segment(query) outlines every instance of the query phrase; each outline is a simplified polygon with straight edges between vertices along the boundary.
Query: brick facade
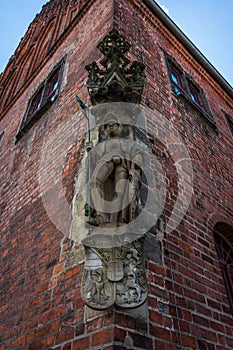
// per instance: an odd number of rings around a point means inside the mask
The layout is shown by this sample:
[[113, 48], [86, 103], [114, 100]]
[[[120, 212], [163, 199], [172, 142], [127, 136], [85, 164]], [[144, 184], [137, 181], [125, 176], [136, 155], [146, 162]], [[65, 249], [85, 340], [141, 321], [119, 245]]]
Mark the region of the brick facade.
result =
[[[214, 233], [217, 227], [232, 246], [233, 240], [232, 209], [233, 205], [232, 160], [233, 137], [226, 115], [233, 118], [233, 91], [209, 63], [203, 65], [203, 59], [174, 31], [163, 20], [156, 5], [152, 6], [150, 1], [128, 0], [105, 0], [75, 1], [51, 0], [35, 18], [0, 78], [1, 91], [0, 100], [1, 119], [0, 123], [1, 145], [1, 195], [0, 202], [1, 236], [0, 251], [1, 263], [0, 286], [1, 295], [0, 312], [0, 350], [39, 350], [52, 349], [63, 350], [106, 349], [224, 350], [233, 348], [233, 318], [214, 242]], [[128, 312], [118, 309], [95, 311], [88, 308], [82, 300], [80, 289], [83, 274], [84, 252], [79, 240], [71, 240], [69, 231], [72, 218], [72, 203], [77, 179], [85, 152], [84, 144], [87, 130], [86, 122], [75, 99], [77, 93], [84, 102], [88, 100], [86, 85], [87, 77], [85, 66], [94, 60], [99, 61], [102, 57], [96, 46], [114, 26], [132, 46], [128, 58], [145, 63], [145, 84], [141, 103], [146, 109], [148, 136], [152, 155], [159, 165], [161, 175], [160, 182], [165, 199], [158, 226], [150, 231], [150, 241], [162, 247], [162, 257], [160, 261], [147, 246], [145, 253], [145, 264], [147, 273], [149, 296], [145, 304], [138, 309]], [[56, 65], [65, 57], [65, 61], [59, 96], [28, 131], [16, 142], [16, 137], [27, 108], [28, 102]], [[166, 57], [171, 57], [203, 92], [214, 124], [209, 121], [205, 114], [184, 96], [177, 96], [172, 90]], [[187, 201], [187, 209], [179, 222], [175, 223]], [[182, 163], [188, 154], [189, 162]], [[166, 230], [169, 224], [174, 229]]]

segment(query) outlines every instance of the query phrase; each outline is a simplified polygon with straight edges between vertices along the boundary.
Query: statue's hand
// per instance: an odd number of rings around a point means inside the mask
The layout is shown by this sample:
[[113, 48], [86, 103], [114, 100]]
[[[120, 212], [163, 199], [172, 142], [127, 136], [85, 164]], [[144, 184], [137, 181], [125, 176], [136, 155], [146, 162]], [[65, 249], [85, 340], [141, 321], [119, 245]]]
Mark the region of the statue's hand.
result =
[[112, 159], [112, 160], [115, 166], [116, 165], [120, 165], [121, 163], [121, 158], [118, 156], [114, 156]]

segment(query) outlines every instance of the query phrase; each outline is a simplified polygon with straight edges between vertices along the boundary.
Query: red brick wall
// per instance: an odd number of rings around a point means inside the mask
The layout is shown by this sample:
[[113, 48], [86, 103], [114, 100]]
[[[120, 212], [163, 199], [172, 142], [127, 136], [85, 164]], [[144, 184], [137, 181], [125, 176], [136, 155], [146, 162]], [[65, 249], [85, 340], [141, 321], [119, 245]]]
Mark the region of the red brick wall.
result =
[[[144, 62], [146, 66], [146, 85], [144, 91], [144, 100], [153, 109], [159, 112], [169, 120], [169, 124], [178, 132], [184, 142], [192, 160], [194, 176], [193, 183], [193, 193], [189, 209], [178, 227], [170, 233], [168, 244], [166, 235], [163, 243], [164, 249], [164, 267], [159, 267], [150, 262], [148, 267], [150, 294], [148, 302], [150, 323], [149, 328], [149, 333], [154, 339], [154, 348], [161, 348], [172, 349], [178, 348], [178, 329], [170, 267], [171, 262], [179, 316], [182, 342], [183, 348], [198, 349], [204, 343], [206, 349], [230, 349], [232, 345], [232, 317], [215, 249], [213, 237], [213, 229], [216, 222], [220, 221], [232, 223], [232, 156], [231, 152], [233, 139], [224, 116], [223, 110], [232, 116], [232, 101], [216, 83], [195, 60], [163, 26], [155, 18], [147, 19], [133, 5], [129, 6], [129, 1], [117, 1], [116, 10], [116, 26], [129, 39], [137, 55], [137, 50], [144, 52]], [[201, 114], [183, 101], [178, 100], [172, 93], [165, 61], [163, 50], [175, 58], [185, 71], [190, 74], [205, 92], [210, 109], [218, 129], [218, 134], [214, 130]], [[169, 192], [174, 195], [176, 184], [172, 181], [176, 176], [175, 169], [169, 166], [168, 160], [161, 156], [161, 148], [169, 157], [169, 151], [164, 144], [159, 144], [164, 137], [158, 133], [158, 117], [154, 121], [148, 120], [148, 134], [155, 139], [154, 143], [157, 148], [158, 160], [163, 165], [166, 180], [170, 187]], [[166, 222], [173, 209], [174, 201], [171, 196], [165, 203], [164, 217]], [[164, 309], [158, 306], [159, 301], [168, 306]], [[170, 260], [167, 253], [168, 248], [170, 252]], [[137, 5], [144, 10], [143, 4]]]
[[[73, 349], [88, 349], [91, 343], [103, 342], [103, 338], [94, 334], [100, 326], [91, 321], [84, 324], [84, 306], [80, 296], [80, 288], [82, 273], [82, 264], [66, 266], [67, 255], [71, 250], [72, 243], [51, 221], [42, 201], [41, 192], [50, 196], [56, 189], [50, 189], [54, 184], [47, 182], [40, 185], [41, 159], [46, 142], [53, 136], [61, 143], [67, 141], [69, 149], [59, 155], [59, 144], [55, 143], [51, 148], [52, 158], [57, 157], [55, 164], [45, 164], [44, 172], [49, 178], [57, 174], [61, 180], [64, 187], [67, 203], [71, 206], [75, 175], [83, 152], [83, 137], [86, 131], [86, 125], [75, 98], [76, 92], [87, 101], [87, 91], [85, 85], [87, 77], [85, 65], [96, 58], [96, 45], [111, 27], [112, 7], [111, 2], [94, 1], [89, 10], [82, 13], [74, 28], [54, 51], [52, 57], [48, 59], [27, 88], [4, 116], [1, 122], [1, 131], [6, 130], [1, 142], [1, 198], [0, 202], [1, 212], [1, 275], [0, 279], [1, 301], [0, 349], [45, 349], [74, 340]], [[19, 142], [15, 144], [17, 132], [23, 117], [29, 99], [58, 62], [67, 55], [61, 93], [51, 109], [37, 122]], [[64, 221], [69, 219], [58, 200], [52, 209], [57, 217]], [[51, 7], [50, 2], [42, 12], [42, 20]], [[103, 16], [101, 23], [91, 20], [98, 14]], [[72, 125], [68, 123], [69, 130], [66, 132], [61, 128], [72, 118]], [[102, 321], [106, 328], [110, 322], [108, 315]], [[89, 339], [90, 331], [93, 335], [93, 340]], [[9, 87], [8, 94], [13, 93]], [[72, 144], [68, 139], [72, 137]]]
[[[0, 349], [28, 349], [32, 350], [55, 349], [63, 350], [94, 349], [180, 349], [179, 328], [183, 349], [209, 349], [220, 350], [233, 348], [232, 318], [214, 244], [213, 233], [215, 224], [220, 221], [232, 225], [232, 149], [233, 139], [223, 112], [233, 115], [231, 99], [205, 70], [159, 21], [140, 0], [96, 1], [84, 2], [73, 2], [73, 7], [65, 5], [54, 23], [55, 38], [44, 57], [33, 61], [35, 69], [31, 80], [25, 76], [25, 82], [17, 89], [6, 83], [3, 95], [7, 95], [0, 126], [0, 132], [5, 131], [1, 144], [1, 197], [0, 201], [2, 230], [0, 247], [1, 265], [0, 289], [1, 293], [0, 316], [3, 321], [0, 325]], [[91, 311], [85, 307], [80, 295], [84, 256], [82, 247], [68, 238], [75, 178], [84, 153], [84, 138], [86, 131], [86, 123], [75, 100], [76, 92], [85, 102], [87, 98], [85, 65], [102, 57], [95, 47], [113, 25], [131, 44], [130, 58], [144, 62], [146, 66], [146, 80], [142, 102], [153, 110], [147, 124], [152, 154], [157, 160], [162, 170], [162, 180], [167, 186], [166, 202], [161, 216], [165, 226], [171, 216], [177, 197], [179, 175], [171, 149], [162, 134], [163, 116], [171, 129], [168, 135], [175, 141], [177, 134], [189, 153], [194, 174], [189, 208], [178, 226], [168, 235], [162, 232], [163, 266], [146, 259], [149, 294], [148, 301], [141, 311], [136, 311], [130, 314], [119, 310], [110, 310], [103, 312]], [[15, 138], [29, 99], [55, 66], [67, 54], [61, 94], [53, 105], [16, 145]], [[172, 93], [163, 50], [175, 58], [185, 71], [191, 75], [204, 91], [212, 114], [217, 126], [218, 134], [198, 111]], [[29, 27], [30, 42], [40, 34], [36, 24], [46, 18], [48, 26], [57, 1], [51, 1]], [[25, 36], [14, 56], [20, 63], [15, 75], [25, 74], [24, 47]], [[13, 80], [9, 66], [0, 78], [3, 83]], [[184, 198], [191, 194], [186, 192], [186, 173], [180, 183]], [[72, 27], [69, 14], [72, 9], [79, 12]], [[59, 180], [64, 190], [62, 199], [59, 185]], [[62, 36], [62, 28], [67, 26], [66, 35]], [[177, 151], [182, 157], [182, 147]], [[65, 23], [59, 25], [62, 17]], [[42, 53], [38, 49], [37, 58]]]

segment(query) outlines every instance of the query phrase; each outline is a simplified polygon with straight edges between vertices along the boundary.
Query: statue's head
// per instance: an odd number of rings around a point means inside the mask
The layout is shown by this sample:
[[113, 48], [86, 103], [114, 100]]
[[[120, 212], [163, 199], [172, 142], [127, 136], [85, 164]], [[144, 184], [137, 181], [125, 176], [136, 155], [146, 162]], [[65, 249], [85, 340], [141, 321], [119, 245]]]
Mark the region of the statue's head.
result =
[[120, 137], [122, 133], [122, 126], [120, 122], [114, 114], [110, 113], [108, 113], [105, 118], [104, 129], [104, 131], [107, 137], [109, 138], [116, 137]]

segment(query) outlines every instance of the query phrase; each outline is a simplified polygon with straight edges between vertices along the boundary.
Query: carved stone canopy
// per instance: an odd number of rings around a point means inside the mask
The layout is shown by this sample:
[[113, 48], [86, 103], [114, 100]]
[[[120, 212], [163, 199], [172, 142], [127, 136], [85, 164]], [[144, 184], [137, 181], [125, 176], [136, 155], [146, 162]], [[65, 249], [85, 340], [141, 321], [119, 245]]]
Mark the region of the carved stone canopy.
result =
[[87, 84], [87, 86], [91, 101], [93, 105], [109, 102], [128, 102], [138, 104], [140, 103], [142, 91], [144, 84], [144, 79], [143, 74], [145, 67], [143, 63], [135, 61], [128, 67], [130, 61], [124, 54], [130, 49], [130, 44], [120, 35], [116, 29], [112, 29], [108, 34], [98, 45], [97, 48], [104, 54], [104, 58], [100, 62], [104, 69], [99, 68], [97, 63], [93, 62], [85, 67], [89, 74]]

